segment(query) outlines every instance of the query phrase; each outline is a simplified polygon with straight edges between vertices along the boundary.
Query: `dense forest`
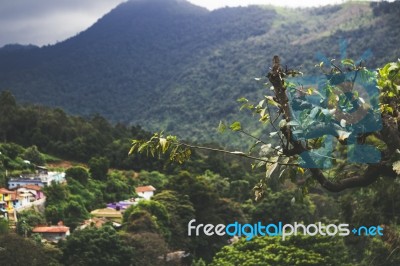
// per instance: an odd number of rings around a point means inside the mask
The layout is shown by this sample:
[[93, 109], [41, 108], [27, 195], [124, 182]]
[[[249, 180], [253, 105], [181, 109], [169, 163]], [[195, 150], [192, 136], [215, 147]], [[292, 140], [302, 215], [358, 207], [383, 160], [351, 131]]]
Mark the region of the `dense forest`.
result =
[[[205, 142], [213, 141], [233, 143], [235, 139], [219, 136], [214, 129], [221, 118], [231, 119], [238, 113], [234, 101], [241, 96], [256, 100], [261, 93], [259, 83], [253, 79], [262, 77], [267, 73], [271, 54], [279, 54], [290, 68], [300, 68], [309, 74], [316, 73], [314, 66], [321, 56], [339, 59], [343, 57], [357, 59], [365, 57], [369, 68], [376, 68], [387, 62], [396, 60], [399, 53], [398, 40], [400, 25], [399, 13], [400, 5], [398, 1], [391, 3], [348, 2], [342, 5], [317, 8], [295, 9], [256, 6], [220, 9], [211, 12], [183, 1], [167, 0], [129, 1], [117, 7], [91, 27], [76, 36], [55, 45], [38, 48], [12, 45], [0, 49], [0, 88], [12, 91], [20, 102], [38, 103], [61, 108], [69, 113], [87, 115], [97, 112], [111, 121], [134, 125], [139, 124], [147, 130], [156, 131], [162, 129], [185, 138]], [[347, 48], [343, 47], [341, 39], [347, 41]]]

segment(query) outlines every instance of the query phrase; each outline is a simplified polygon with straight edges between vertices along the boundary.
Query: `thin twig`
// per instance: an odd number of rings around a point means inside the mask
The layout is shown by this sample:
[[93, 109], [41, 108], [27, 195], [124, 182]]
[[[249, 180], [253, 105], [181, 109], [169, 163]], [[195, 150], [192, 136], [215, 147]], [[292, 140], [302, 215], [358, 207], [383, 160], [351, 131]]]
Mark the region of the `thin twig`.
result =
[[268, 144], [259, 138], [253, 135], [252, 135], [249, 133], [241, 129], [241, 130], [238, 131], [242, 133], [243, 133], [243, 134], [256, 140], [261, 143], [266, 144]]
[[276, 163], [279, 165], [295, 166], [299, 166], [298, 164], [290, 163], [284, 163], [276, 162], [257, 157], [246, 154], [246, 153], [234, 151], [230, 151], [219, 149], [206, 147], [194, 145], [187, 144], [185, 143], [178, 142], [175, 144], [181, 145], [186, 147], [200, 150], [204, 150], [218, 152], [233, 155], [239, 156], [258, 161], [262, 161], [268, 163], [272, 163], [272, 164]]

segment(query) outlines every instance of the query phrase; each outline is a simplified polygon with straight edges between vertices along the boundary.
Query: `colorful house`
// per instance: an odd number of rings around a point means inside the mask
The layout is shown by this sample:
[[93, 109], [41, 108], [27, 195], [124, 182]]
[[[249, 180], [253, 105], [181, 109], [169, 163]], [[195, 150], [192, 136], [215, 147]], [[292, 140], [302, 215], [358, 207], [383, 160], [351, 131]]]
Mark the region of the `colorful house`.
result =
[[11, 191], [4, 188], [0, 188], [0, 208], [9, 212], [9, 213], [13, 211], [15, 207], [16, 208], [17, 208], [21, 206], [21, 203], [18, 197], [18, 195], [16, 191]]
[[139, 197], [143, 198], [144, 199], [148, 200], [154, 195], [154, 191], [156, 190], [153, 186], [149, 185], [150, 186], [141, 186], [136, 188], [135, 190]]
[[11, 177], [8, 182], [8, 188], [13, 189], [30, 185], [43, 187], [50, 186], [53, 181], [57, 183], [61, 183], [65, 182], [65, 173], [57, 172], [49, 172], [42, 170], [44, 171], [40, 171], [36, 174], [28, 175], [17, 177]]
[[[41, 189], [41, 187], [37, 186], [28, 186], [24, 187], [21, 187], [15, 190], [9, 190], [5, 188], [0, 188], [0, 210], [3, 214], [4, 217], [4, 211], [11, 215], [15, 211], [20, 211], [31, 206], [44, 204], [46, 198], [45, 197]], [[10, 215], [7, 216], [10, 217]]]
[[130, 207], [130, 206], [135, 205], [139, 202], [134, 199], [133, 197], [132, 199], [116, 202], [107, 204], [107, 208], [112, 208], [119, 211], [120, 210], [124, 211], [125, 210]]
[[43, 187], [45, 186], [45, 184], [40, 177], [11, 177], [8, 182], [8, 186], [10, 189], [14, 189], [20, 187], [22, 187], [28, 185], [33, 185]]
[[19, 187], [17, 190], [18, 193], [30, 193], [32, 197], [32, 200], [30, 201], [33, 201], [41, 199], [45, 197], [43, 191], [42, 192], [42, 187], [34, 185], [25, 185], [27, 186]]

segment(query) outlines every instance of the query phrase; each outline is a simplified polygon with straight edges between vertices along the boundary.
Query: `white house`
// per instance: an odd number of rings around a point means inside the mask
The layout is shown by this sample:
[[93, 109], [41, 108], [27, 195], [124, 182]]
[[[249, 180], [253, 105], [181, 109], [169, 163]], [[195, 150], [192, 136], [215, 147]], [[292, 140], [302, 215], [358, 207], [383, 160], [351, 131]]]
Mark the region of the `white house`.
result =
[[144, 199], [148, 200], [154, 195], [154, 191], [156, 190], [153, 186], [149, 185], [150, 186], [141, 186], [136, 188], [135, 190], [139, 197]]

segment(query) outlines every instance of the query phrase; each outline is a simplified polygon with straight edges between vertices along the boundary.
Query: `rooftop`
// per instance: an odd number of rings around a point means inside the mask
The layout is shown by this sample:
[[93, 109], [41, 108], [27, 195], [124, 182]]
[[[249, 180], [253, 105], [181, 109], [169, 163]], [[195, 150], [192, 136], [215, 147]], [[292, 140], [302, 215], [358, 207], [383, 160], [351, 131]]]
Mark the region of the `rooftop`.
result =
[[0, 188], [0, 194], [16, 194], [16, 192], [15, 191], [11, 191], [5, 188]]
[[135, 193], [150, 192], [157, 190], [153, 187], [153, 186], [149, 185], [150, 186], [144, 186], [136, 187], [135, 191], [137, 192]]
[[39, 186], [35, 185], [26, 185], [21, 188], [24, 188], [37, 191], [41, 191], [43, 189]]
[[116, 211], [115, 209], [111, 208], [106, 208], [102, 209], [98, 209], [91, 212], [91, 214], [98, 217], [115, 218], [122, 218], [122, 215], [120, 211]]
[[49, 226], [51, 227], [45, 226], [41, 226], [39, 227], [35, 227], [32, 231], [32, 232], [37, 233], [67, 233], [69, 231], [69, 227], [63, 226]]

